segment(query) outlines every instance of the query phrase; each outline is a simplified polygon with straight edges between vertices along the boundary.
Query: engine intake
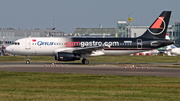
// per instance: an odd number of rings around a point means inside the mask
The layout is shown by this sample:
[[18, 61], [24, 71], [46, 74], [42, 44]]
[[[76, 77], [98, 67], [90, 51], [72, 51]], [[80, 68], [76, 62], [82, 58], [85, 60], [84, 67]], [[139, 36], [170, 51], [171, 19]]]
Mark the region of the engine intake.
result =
[[64, 52], [58, 52], [56, 56], [55, 55], [55, 60], [62, 61], [69, 61], [80, 60], [80, 58], [81, 58], [79, 54], [70, 53]]

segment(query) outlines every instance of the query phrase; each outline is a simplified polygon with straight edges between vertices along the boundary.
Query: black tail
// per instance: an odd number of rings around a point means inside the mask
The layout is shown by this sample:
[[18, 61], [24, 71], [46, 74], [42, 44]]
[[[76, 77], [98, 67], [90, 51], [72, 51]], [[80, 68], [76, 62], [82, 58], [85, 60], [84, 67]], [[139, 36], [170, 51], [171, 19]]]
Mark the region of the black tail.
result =
[[165, 38], [166, 32], [167, 32], [167, 28], [168, 26], [171, 13], [171, 11], [163, 11], [160, 15], [155, 21], [147, 30], [142, 36], [139, 37], [142, 38]]

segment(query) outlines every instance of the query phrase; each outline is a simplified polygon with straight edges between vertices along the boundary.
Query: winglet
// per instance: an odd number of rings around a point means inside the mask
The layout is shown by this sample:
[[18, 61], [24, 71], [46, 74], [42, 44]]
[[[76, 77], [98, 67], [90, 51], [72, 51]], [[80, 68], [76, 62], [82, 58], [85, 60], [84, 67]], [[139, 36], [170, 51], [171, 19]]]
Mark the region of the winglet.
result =
[[5, 49], [6, 45], [5, 47], [5, 42], [4, 31], [3, 33], [3, 44], [2, 49]]
[[4, 33], [3, 31], [3, 41], [2, 50], [2, 54], [5, 55], [6, 55], [5, 48], [6, 48], [5, 44], [5, 40]]

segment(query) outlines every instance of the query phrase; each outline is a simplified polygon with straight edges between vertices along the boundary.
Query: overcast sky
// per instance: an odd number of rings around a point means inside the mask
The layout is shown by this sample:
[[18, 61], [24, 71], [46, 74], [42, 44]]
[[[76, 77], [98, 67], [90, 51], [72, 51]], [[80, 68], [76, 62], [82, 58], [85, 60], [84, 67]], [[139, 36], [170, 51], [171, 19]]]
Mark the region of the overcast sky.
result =
[[130, 14], [133, 20], [131, 25], [137, 25], [141, 26], [143, 25], [148, 26], [159, 16], [161, 12], [167, 10], [172, 12], [173, 19], [172, 17], [170, 24], [175, 21], [180, 21], [180, 0], [0, 0], [0, 27], [5, 28], [9, 27], [25, 29], [30, 28], [39, 28], [43, 29], [50, 28], [54, 27], [54, 15], [56, 15], [56, 30], [61, 30], [68, 34], [74, 31], [74, 29], [78, 27], [83, 28], [97, 28], [101, 23], [103, 26], [103, 28], [115, 28], [117, 25], [117, 21], [127, 21]]

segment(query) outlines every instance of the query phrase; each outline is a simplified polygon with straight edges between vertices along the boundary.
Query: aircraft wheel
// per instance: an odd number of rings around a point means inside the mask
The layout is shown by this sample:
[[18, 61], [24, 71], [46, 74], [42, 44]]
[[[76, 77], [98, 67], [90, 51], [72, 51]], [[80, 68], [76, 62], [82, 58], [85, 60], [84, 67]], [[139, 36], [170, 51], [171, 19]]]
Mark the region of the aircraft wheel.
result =
[[27, 59], [26, 64], [30, 64], [30, 60], [28, 60]]
[[83, 59], [82, 62], [84, 64], [89, 64], [89, 60], [85, 59]]

